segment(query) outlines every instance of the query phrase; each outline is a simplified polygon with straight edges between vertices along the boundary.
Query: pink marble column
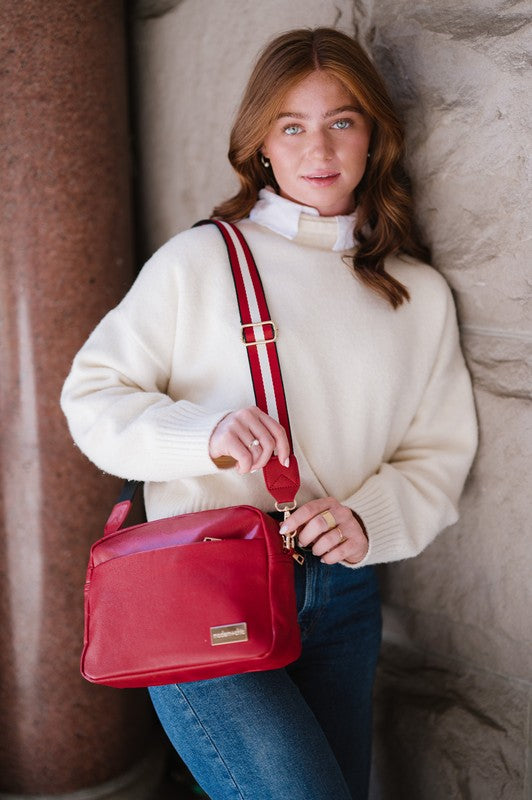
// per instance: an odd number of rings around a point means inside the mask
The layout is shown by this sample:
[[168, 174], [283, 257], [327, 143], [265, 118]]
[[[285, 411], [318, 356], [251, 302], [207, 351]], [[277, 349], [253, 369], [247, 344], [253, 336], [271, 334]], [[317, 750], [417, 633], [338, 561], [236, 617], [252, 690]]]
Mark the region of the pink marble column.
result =
[[133, 272], [124, 8], [120, 0], [20, 0], [0, 3], [0, 160], [0, 422], [1, 535], [0, 552], [0, 790], [3, 794], [63, 794], [94, 787], [128, 773], [148, 752], [156, 730], [145, 691], [129, 692], [91, 686], [80, 677], [78, 667], [82, 633], [83, 582], [90, 543], [97, 538], [119, 483], [102, 475], [74, 448], [57, 403], [72, 357], [95, 324], [129, 287]]

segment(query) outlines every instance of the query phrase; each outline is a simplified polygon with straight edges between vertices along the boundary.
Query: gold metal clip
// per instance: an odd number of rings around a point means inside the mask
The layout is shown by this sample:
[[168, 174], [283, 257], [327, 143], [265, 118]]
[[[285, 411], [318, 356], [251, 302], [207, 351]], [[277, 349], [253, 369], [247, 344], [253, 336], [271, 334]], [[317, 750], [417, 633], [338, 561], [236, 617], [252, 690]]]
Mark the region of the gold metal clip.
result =
[[[296, 500], [289, 503], [281, 503], [275, 502], [275, 507], [278, 512], [283, 512], [283, 521], [287, 520], [297, 506]], [[297, 535], [297, 531], [293, 531], [295, 532], [282, 534], [283, 542], [283, 546], [285, 550], [290, 551], [294, 550], [295, 546], [295, 540]], [[295, 552], [293, 556], [298, 563], [304, 563], [297, 558]]]
[[286, 503], [278, 503], [276, 500], [275, 505], [275, 509], [279, 512], [283, 512], [284, 516], [284, 521], [290, 516], [291, 512], [295, 510], [297, 506], [297, 502], [295, 501], [290, 502]]

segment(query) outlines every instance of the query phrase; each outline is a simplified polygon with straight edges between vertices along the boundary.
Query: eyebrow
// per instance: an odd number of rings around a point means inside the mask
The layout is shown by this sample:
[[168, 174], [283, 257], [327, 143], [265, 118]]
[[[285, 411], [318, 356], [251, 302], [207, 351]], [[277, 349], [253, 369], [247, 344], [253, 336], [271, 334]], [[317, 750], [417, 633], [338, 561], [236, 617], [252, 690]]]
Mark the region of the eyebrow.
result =
[[[327, 112], [322, 117], [326, 119], [348, 111], [358, 113], [363, 113], [361, 106], [346, 105]], [[279, 119], [288, 117], [301, 119], [305, 120], [309, 120], [309, 115], [299, 112], [286, 111], [279, 114], [277, 118]]]

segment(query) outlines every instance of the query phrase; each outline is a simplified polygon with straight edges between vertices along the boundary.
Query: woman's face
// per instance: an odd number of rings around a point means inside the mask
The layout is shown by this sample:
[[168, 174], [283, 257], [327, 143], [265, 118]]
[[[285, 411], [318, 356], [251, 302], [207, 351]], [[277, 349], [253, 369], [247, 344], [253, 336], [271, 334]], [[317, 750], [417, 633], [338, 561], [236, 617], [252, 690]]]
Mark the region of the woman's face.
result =
[[282, 110], [265, 138], [261, 151], [269, 160], [282, 196], [304, 205], [314, 207], [325, 217], [349, 213], [354, 210], [354, 190], [365, 172], [372, 125], [370, 120], [357, 101], [343, 86], [337, 78], [323, 71], [317, 70], [309, 75], [287, 93], [283, 101]]

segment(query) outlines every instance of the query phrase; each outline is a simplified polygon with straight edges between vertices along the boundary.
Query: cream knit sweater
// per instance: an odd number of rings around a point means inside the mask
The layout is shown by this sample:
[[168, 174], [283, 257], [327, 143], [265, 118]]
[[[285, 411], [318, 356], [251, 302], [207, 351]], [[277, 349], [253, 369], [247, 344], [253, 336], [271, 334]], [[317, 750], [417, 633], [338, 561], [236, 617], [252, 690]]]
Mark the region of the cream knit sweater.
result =
[[[475, 452], [477, 429], [469, 376], [460, 350], [454, 305], [448, 285], [434, 269], [406, 257], [388, 259], [387, 270], [408, 287], [412, 299], [396, 310], [360, 282], [332, 247], [337, 240], [338, 220], [301, 214], [297, 236], [292, 241], [248, 219], [239, 225], [256, 259], [272, 318], [279, 328], [278, 349], [302, 483], [297, 503], [329, 494], [354, 510], [364, 521], [370, 544], [369, 553], [358, 566], [412, 557], [429, 544], [439, 531], [456, 521], [458, 500]], [[146, 510], [149, 519], [220, 506], [249, 504], [271, 511], [274, 503], [264, 486], [261, 472], [240, 477], [233, 469], [218, 469], [208, 455], [209, 436], [225, 413], [255, 403], [245, 348], [241, 342], [237, 303], [224, 243], [215, 226], [206, 226], [176, 235], [152, 257], [123, 301], [102, 320], [75, 359], [62, 393], [62, 404], [74, 441], [99, 468], [120, 477], [145, 481]]]

